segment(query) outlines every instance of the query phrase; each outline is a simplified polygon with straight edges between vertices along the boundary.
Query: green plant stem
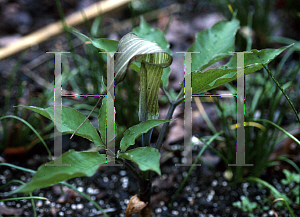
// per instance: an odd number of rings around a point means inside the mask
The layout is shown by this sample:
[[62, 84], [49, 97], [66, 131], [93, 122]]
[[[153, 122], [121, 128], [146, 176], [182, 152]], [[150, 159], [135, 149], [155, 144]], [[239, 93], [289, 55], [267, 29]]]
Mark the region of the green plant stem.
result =
[[78, 75], [80, 79], [81, 85], [81, 86], [84, 90], [84, 92], [88, 92], [87, 87], [84, 81], [85, 81], [83, 74], [82, 76], [82, 71], [80, 65], [79, 67], [78, 61], [75, 57], [75, 50], [73, 45], [71, 36], [69, 32], [69, 28], [66, 23], [65, 18], [61, 4], [59, 0], [55, 0], [59, 15], [62, 23], [63, 29], [64, 29], [67, 40], [68, 45], [71, 52], [71, 55], [74, 61], [75, 68], [78, 69]]
[[[7, 83], [7, 89], [6, 87], [7, 92], [5, 96], [4, 102], [4, 106], [3, 115], [7, 115], [9, 110], [9, 101], [11, 100], [11, 96], [12, 88], [13, 83], [16, 79], [17, 72], [27, 52], [27, 50], [23, 51], [20, 57], [17, 62], [13, 67], [9, 74], [10, 75]], [[8, 144], [9, 140], [9, 126], [7, 121], [4, 121], [3, 124], [3, 134], [4, 136], [3, 145]], [[0, 149], [4, 148], [1, 143], [0, 145]], [[14, 119], [13, 121], [13, 127], [15, 124]], [[17, 101], [18, 103], [18, 100]]]
[[[11, 184], [12, 183], [19, 183], [23, 185], [26, 183], [20, 180], [14, 179], [10, 181], [1, 186], [0, 185], [0, 189], [1, 189]], [[0, 194], [0, 196], [3, 196], [3, 194]]]
[[152, 191], [152, 175], [153, 175], [151, 171], [142, 171], [142, 179], [139, 180], [140, 192], [139, 196], [140, 200], [145, 202], [146, 203], [150, 204], [151, 195]]
[[281, 86], [275, 78], [271, 72], [265, 64], [262, 64], [264, 68], [265, 68], [269, 75], [274, 81], [282, 92], [288, 101], [295, 113], [299, 123], [300, 123], [300, 119], [298, 114], [293, 104], [285, 92]]
[[[20, 99], [22, 95], [23, 91], [24, 93], [24, 89], [26, 82], [24, 81], [22, 82], [21, 82], [18, 89], [18, 93], [16, 99], [16, 104], [18, 105], [20, 103]], [[18, 114], [18, 107], [14, 107], [14, 111], [13, 115], [17, 116]], [[13, 126], [15, 126], [15, 124], [16, 120], [14, 118], [13, 120]]]
[[0, 202], [5, 201], [19, 200], [34, 199], [45, 200], [52, 201], [48, 199], [49, 198], [35, 196], [31, 196], [29, 197], [25, 197], [11, 198], [4, 199], [0, 200]]
[[170, 96], [169, 93], [168, 93], [163, 85], [161, 85], [161, 88], [166, 96], [167, 96], [169, 102], [171, 103], [173, 101]]
[[291, 134], [282, 128], [280, 127], [276, 124], [271, 121], [264, 119], [254, 119], [249, 121], [261, 121], [266, 122], [274, 126], [284, 133], [286, 135], [296, 142], [299, 146], [300, 145], [300, 141]]
[[7, 114], [9, 109], [9, 100], [11, 100], [11, 91], [13, 83], [16, 79], [16, 73], [18, 70], [25, 56], [27, 51], [24, 51], [21, 55], [17, 62], [12, 69], [9, 74], [10, 74], [9, 81], [8, 79], [7, 92], [5, 98], [4, 109], [5, 107], [4, 112], [3, 114]]
[[[146, 198], [146, 200], [142, 200], [144, 201], [149, 200], [150, 202], [150, 198], [151, 194], [150, 194], [152, 186], [151, 185], [153, 177], [154, 172], [150, 171], [146, 171], [142, 173], [142, 176], [144, 181], [142, 182], [140, 182], [140, 187], [141, 195]], [[161, 86], [162, 89], [167, 96], [168, 99], [170, 103], [170, 107], [168, 113], [166, 117], [166, 120], [170, 120], [176, 107], [182, 102], [184, 101], [184, 97], [182, 97], [183, 93], [183, 89], [181, 89], [181, 90], [177, 97], [175, 102], [173, 102], [171, 98], [163, 86]], [[161, 148], [163, 139], [166, 133], [167, 129], [169, 125], [169, 122], [168, 122], [164, 124], [161, 130], [158, 138], [156, 143], [155, 144], [154, 149], [155, 147], [158, 151]], [[148, 197], [148, 198], [146, 197], [147, 195]]]
[[[169, 125], [169, 122], [165, 123], [164, 123], [159, 135], [159, 136], [156, 143], [155, 144], [155, 148], [159, 150], [160, 150], [161, 146], [162, 146], [162, 142], [166, 132]], [[167, 115], [166, 118], [166, 120], [170, 120], [173, 114], [175, 109], [180, 103], [184, 101], [184, 97], [183, 97], [179, 99], [178, 99], [174, 102], [171, 101], [170, 104], [171, 104]]]
[[34, 198], [33, 200], [32, 196], [33, 198], [32, 193], [30, 193], [31, 201], [34, 214], [34, 217], [37, 217], [36, 206], [35, 208]]
[[131, 1], [128, 5], [130, 10], [131, 16], [131, 20], [132, 26], [136, 26], [136, 13], [134, 8], [132, 4], [132, 3]]
[[35, 174], [36, 172], [37, 171], [33, 170], [21, 167], [8, 163], [0, 163], [0, 166], [6, 166], [14, 168], [22, 171], [31, 173]]
[[[140, 186], [140, 199], [145, 202], [150, 202], [151, 193], [152, 189], [152, 182], [153, 172], [149, 171], [143, 171], [142, 174], [142, 178], [139, 182]], [[180, 98], [183, 93], [183, 88], [181, 91], [178, 95], [176, 100], [174, 103], [168, 93], [166, 91], [164, 87], [161, 87], [167, 96], [170, 103], [171, 104], [167, 115], [166, 120], [170, 120], [177, 105], [178, 106], [184, 99], [184, 97]], [[167, 129], [169, 125], [170, 124], [166, 123], [163, 126], [158, 139], [154, 147], [159, 150], [160, 150], [162, 143], [162, 141], [165, 135]], [[143, 146], [148, 145], [150, 145], [150, 142], [152, 130], [149, 130], [146, 134], [143, 135], [142, 140]]]
[[247, 37], [247, 44], [246, 51], [250, 51], [252, 46], [252, 40], [251, 36], [252, 26], [253, 12], [251, 11], [249, 11], [248, 16], [248, 32], [249, 30]]
[[[152, 183], [150, 178], [152, 175], [150, 171], [142, 171], [142, 179], [144, 180], [139, 180], [140, 186], [145, 185], [147, 186], [146, 189], [151, 188], [150, 184]], [[142, 135], [142, 146], [144, 147], [148, 147], [150, 146], [152, 131], [153, 133], [153, 128], [146, 133]], [[150, 189], [150, 196], [147, 195], [147, 197], [146, 201], [149, 201], [150, 203], [151, 191]], [[141, 189], [143, 188], [142, 186]], [[148, 191], [147, 189], [146, 191]], [[143, 192], [142, 190], [141, 192]]]
[[[162, 128], [160, 132], [157, 140], [155, 146], [156, 149], [160, 150], [161, 146], [162, 146], [162, 142], [166, 132], [169, 125], [169, 122], [165, 123], [164, 123]], [[176, 108], [174, 103], [171, 103], [168, 113], [165, 119], [167, 120], [171, 119], [173, 113], [175, 109]]]
[[146, 133], [142, 135], [142, 146], [144, 147], [148, 147], [150, 146], [152, 131], [153, 133], [153, 128], [151, 129]]
[[272, 161], [280, 160], [284, 161], [288, 163], [293, 167], [294, 167], [294, 168], [300, 175], [300, 170], [296, 163], [289, 159], [285, 156], [279, 156], [277, 157], [272, 159]]
[[168, 22], [164, 30], [164, 34], [166, 34], [167, 33], [172, 22], [174, 18], [171, 14], [171, 16], [169, 18]]

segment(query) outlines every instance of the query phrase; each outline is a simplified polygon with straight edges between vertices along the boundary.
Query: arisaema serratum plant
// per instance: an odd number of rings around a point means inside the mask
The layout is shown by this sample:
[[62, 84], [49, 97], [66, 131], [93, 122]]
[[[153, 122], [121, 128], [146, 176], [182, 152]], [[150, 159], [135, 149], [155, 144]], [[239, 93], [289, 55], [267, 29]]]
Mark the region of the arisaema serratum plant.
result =
[[[48, 167], [41, 165], [30, 182], [9, 193], [9, 195], [16, 193], [29, 193], [37, 189], [53, 185], [75, 177], [88, 176], [95, 174], [98, 168], [110, 161], [115, 160], [125, 165], [135, 176], [139, 180], [140, 188], [139, 202], [144, 204], [138, 209], [134, 208], [136, 200], [131, 200], [132, 204], [127, 207], [128, 216], [134, 211], [140, 212], [140, 216], [150, 216], [151, 181], [154, 173], [161, 175], [159, 162], [160, 158], [160, 150], [166, 129], [176, 106], [184, 101], [183, 90], [179, 93], [177, 98], [173, 100], [169, 97], [166, 91], [172, 58], [168, 43], [160, 30], [154, 29], [141, 18], [141, 24], [130, 33], [126, 34], [119, 42], [103, 38], [97, 39], [92, 39], [80, 33], [74, 33], [85, 41], [90, 41], [92, 45], [103, 51], [115, 52], [115, 74], [114, 80], [116, 85], [123, 80], [129, 67], [140, 73], [139, 92], [139, 124], [133, 126], [126, 130], [120, 144], [120, 150], [115, 154], [107, 150], [107, 155], [98, 153], [99, 149], [106, 149], [106, 98], [102, 103], [99, 116], [99, 133], [85, 116], [79, 112], [69, 107], [62, 106], [62, 132], [71, 133], [86, 138], [94, 143], [96, 147], [84, 152], [77, 152], [70, 150], [61, 156], [63, 164], [71, 164], [71, 167]], [[239, 27], [239, 21], [233, 19], [229, 21], [222, 21], [216, 24], [211, 28], [197, 34], [195, 42], [188, 51], [201, 51], [200, 56], [194, 55], [192, 78], [193, 82], [193, 94], [199, 94], [236, 79], [237, 68], [235, 54], [225, 66], [215, 68], [204, 71], [208, 66], [231, 55], [234, 50], [235, 33]], [[261, 51], [253, 50], [251, 54], [245, 55], [245, 74], [250, 74], [262, 68], [260, 63], [267, 64], [288, 47], [277, 49], [266, 49]], [[171, 105], [166, 120], [158, 120], [158, 92], [160, 86], [167, 95]], [[54, 121], [54, 107], [44, 109], [31, 106], [24, 106]], [[151, 130], [160, 124], [164, 124], [155, 145], [150, 143]], [[132, 148], [137, 138], [142, 135], [142, 147]], [[107, 84], [108, 89], [114, 84]]]

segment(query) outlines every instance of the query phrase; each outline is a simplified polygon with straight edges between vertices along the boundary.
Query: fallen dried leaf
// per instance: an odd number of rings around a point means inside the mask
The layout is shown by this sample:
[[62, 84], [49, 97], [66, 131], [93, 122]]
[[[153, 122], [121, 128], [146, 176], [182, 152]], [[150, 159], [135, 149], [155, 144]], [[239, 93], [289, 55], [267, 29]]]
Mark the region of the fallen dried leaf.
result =
[[132, 214], [135, 213], [139, 212], [147, 206], [147, 204], [139, 199], [138, 195], [134, 195], [130, 200], [126, 210], [126, 217], [131, 217]]

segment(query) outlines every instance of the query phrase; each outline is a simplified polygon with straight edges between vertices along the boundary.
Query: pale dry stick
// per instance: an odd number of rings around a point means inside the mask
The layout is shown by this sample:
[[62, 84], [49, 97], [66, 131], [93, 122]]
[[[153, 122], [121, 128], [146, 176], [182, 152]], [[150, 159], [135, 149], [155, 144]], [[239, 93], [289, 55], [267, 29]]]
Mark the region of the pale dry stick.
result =
[[[5, 58], [13, 54], [21, 51], [31, 46], [39, 43], [59, 34], [63, 32], [63, 25], [61, 21], [58, 21], [36, 31], [28, 35], [23, 37], [18, 41], [5, 47], [0, 49], [0, 59]], [[126, 4], [132, 1], [130, 0], [108, 0], [106, 1], [101, 1], [94, 4], [83, 10], [88, 20], [97, 16], [98, 16], [100, 10], [104, 14], [108, 12], [127, 5]], [[68, 26], [75, 26], [80, 24], [84, 22], [85, 18], [82, 16], [82, 12], [78, 11], [66, 17], [65, 21]]]

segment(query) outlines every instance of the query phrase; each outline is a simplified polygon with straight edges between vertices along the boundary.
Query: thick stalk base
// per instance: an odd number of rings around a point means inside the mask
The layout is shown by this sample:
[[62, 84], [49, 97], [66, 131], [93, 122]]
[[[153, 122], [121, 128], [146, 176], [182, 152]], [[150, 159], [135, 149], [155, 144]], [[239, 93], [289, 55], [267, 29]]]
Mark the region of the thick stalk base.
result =
[[149, 180], [145, 180], [141, 183], [140, 184], [140, 197], [139, 195], [140, 200], [148, 204], [147, 205], [139, 214], [139, 217], [151, 217], [151, 212], [150, 201], [152, 190], [152, 186], [150, 181]]

